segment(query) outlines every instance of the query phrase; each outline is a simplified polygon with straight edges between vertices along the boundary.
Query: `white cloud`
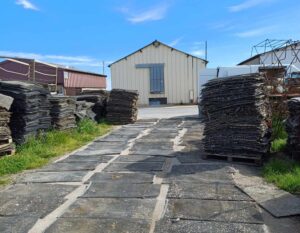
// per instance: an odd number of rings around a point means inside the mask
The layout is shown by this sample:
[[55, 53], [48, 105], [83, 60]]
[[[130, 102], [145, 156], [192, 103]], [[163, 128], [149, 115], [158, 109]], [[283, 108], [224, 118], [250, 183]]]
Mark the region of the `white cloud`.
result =
[[195, 56], [200, 57], [204, 56], [205, 55], [205, 51], [200, 49], [196, 50], [192, 50], [190, 53]]
[[69, 61], [86, 62], [90, 62], [94, 59], [88, 58], [90, 57], [80, 56], [71, 56], [55, 55], [45, 55], [46, 60], [47, 59], [64, 60]]
[[166, 15], [169, 6], [165, 4], [163, 4], [148, 10], [142, 11], [136, 12], [138, 11], [133, 11], [128, 8], [120, 8], [122, 9], [121, 12], [126, 14], [127, 16], [128, 14], [127, 20], [130, 22], [135, 24], [150, 21], [155, 21], [163, 19]]
[[184, 37], [180, 37], [176, 39], [169, 43], [168, 45], [172, 47], [176, 46], [183, 38]]
[[250, 8], [251, 8], [264, 4], [272, 2], [274, 2], [274, 0], [247, 0], [239, 4], [235, 5], [233, 5], [228, 8], [230, 12], [237, 12], [249, 9]]
[[[8, 57], [21, 58], [26, 58], [39, 60], [51, 63], [55, 63], [68, 66], [76, 66], [97, 67], [101, 67], [103, 66], [103, 62], [94, 58], [86, 56], [75, 56], [55, 55], [40, 54], [32, 53], [17, 52], [7, 51], [0, 51], [0, 56]], [[111, 63], [110, 60], [109, 62], [105, 62], [105, 66]]]
[[16, 3], [17, 5], [21, 5], [23, 8], [31, 10], [35, 10], [37, 11], [40, 9], [28, 0], [17, 0]]
[[193, 42], [191, 47], [190, 50], [190, 54], [195, 55], [193, 56], [201, 57], [205, 56], [205, 41], [197, 41]]
[[263, 28], [258, 28], [245, 31], [236, 33], [235, 35], [239, 37], [244, 38], [259, 36], [271, 33], [273, 31], [274, 27], [261, 27]]

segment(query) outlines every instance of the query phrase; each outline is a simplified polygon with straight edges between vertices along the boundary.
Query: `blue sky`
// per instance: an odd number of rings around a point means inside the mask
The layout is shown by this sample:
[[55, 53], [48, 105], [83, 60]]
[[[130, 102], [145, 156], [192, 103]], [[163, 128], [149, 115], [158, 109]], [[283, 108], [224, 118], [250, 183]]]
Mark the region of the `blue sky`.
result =
[[[124, 56], [157, 39], [176, 48], [200, 57], [204, 57], [204, 42], [208, 40], [208, 53], [209, 67], [234, 65], [250, 56], [252, 46], [267, 38], [274, 39], [300, 39], [300, 13], [300, 0], [225, 0], [221, 1], [203, 0], [111, 0], [0, 0], [0, 7], [1, 11], [0, 18], [0, 55], [33, 57], [45, 61], [68, 65], [82, 69], [98, 72], [102, 72], [102, 60], [107, 64]], [[106, 66], [105, 72], [109, 75], [109, 70]]]

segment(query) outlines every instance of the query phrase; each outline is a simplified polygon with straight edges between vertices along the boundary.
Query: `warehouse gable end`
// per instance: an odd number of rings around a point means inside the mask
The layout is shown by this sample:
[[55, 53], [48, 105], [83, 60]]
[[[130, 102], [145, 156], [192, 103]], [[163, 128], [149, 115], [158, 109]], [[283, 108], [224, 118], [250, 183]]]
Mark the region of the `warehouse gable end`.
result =
[[166, 47], [170, 49], [172, 51], [170, 52], [176, 51], [180, 53], [184, 54], [188, 57], [190, 57], [190, 56], [197, 59], [202, 60], [206, 65], [208, 62], [208, 61], [204, 59], [200, 58], [188, 53], [182, 51], [174, 48], [157, 40], [154, 41], [147, 45], [126, 56], [121, 58], [114, 62], [108, 65], [108, 67], [110, 67], [115, 64], [125, 59], [126, 60], [131, 56], [137, 53], [143, 53], [143, 50], [148, 47], [151, 46], [156, 47], [156, 48], [160, 46], [161, 45]]
[[202, 59], [178, 50], [162, 43], [158, 41], [154, 41], [141, 49], [122, 58], [110, 65], [111, 71], [112, 88], [129, 89], [138, 91], [140, 95], [138, 105], [160, 104], [183, 104], [196, 103], [198, 89], [197, 84], [200, 71], [205, 68], [207, 61]]

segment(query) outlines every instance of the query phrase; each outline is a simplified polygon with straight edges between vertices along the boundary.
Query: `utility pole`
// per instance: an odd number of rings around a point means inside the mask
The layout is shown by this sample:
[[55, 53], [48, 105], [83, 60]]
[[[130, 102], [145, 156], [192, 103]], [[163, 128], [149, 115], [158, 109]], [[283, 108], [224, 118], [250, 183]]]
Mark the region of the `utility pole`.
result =
[[103, 61], [102, 64], [103, 71], [102, 74], [105, 75], [105, 61]]
[[205, 60], [207, 60], [207, 41], [205, 41]]

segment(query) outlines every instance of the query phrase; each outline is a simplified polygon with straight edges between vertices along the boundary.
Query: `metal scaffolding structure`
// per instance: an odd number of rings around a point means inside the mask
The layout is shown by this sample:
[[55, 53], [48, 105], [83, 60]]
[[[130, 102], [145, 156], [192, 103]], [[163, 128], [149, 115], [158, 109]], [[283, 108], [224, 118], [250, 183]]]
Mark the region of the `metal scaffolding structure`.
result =
[[[251, 56], [262, 55], [260, 61], [263, 66], [265, 66], [272, 65], [268, 62], [272, 59], [272, 64], [281, 67], [285, 66], [287, 71], [288, 71], [291, 66], [292, 65], [296, 63], [300, 63], [300, 41], [295, 41], [290, 39], [288, 40], [267, 39], [253, 46], [251, 52]], [[287, 64], [287, 59], [288, 55], [290, 59], [288, 63]]]
[[267, 39], [253, 46], [251, 53], [252, 57], [258, 56], [261, 67], [260, 71], [264, 72], [266, 86], [268, 87], [271, 106], [273, 111], [282, 116], [286, 116], [288, 111], [286, 103], [288, 98], [296, 97], [300, 95], [300, 80], [294, 78], [296, 73], [300, 75], [299, 69], [300, 61], [300, 41], [288, 40], [283, 40]]

